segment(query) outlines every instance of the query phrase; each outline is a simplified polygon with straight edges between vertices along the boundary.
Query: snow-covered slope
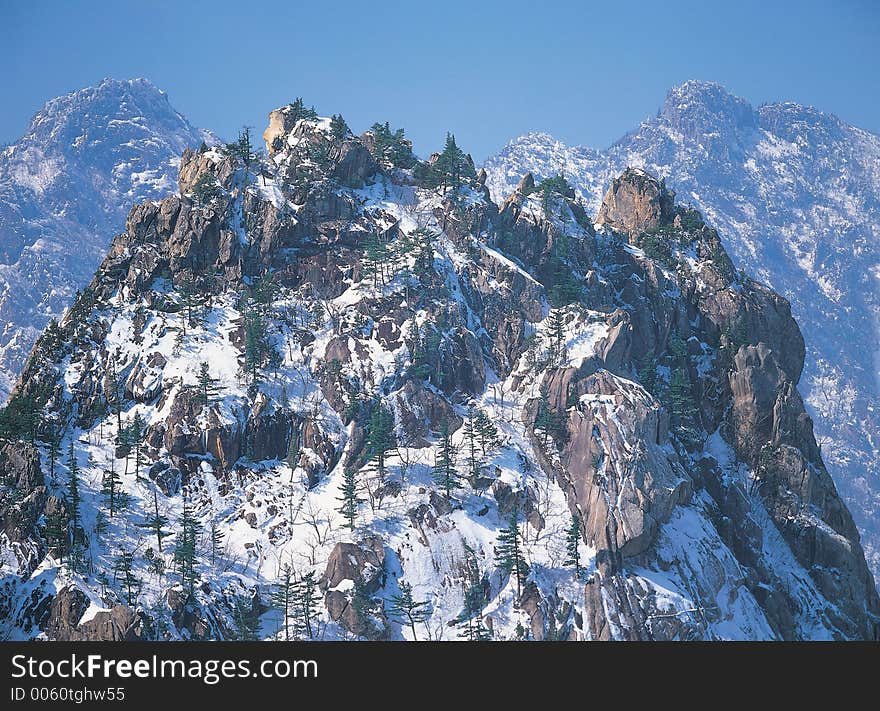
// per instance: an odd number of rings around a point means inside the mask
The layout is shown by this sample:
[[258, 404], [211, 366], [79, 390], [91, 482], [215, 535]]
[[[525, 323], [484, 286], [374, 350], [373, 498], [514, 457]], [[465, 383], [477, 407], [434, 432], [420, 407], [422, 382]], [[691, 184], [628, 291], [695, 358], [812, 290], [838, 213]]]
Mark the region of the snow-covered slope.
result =
[[566, 145], [543, 133], [528, 134], [510, 142], [499, 154], [486, 160], [487, 182], [496, 200], [509, 193], [527, 171], [539, 178], [563, 172], [592, 208], [598, 207], [610, 179], [628, 166], [643, 167], [665, 179], [680, 201], [695, 205], [720, 232], [735, 263], [788, 298], [806, 339], [807, 355], [802, 387], [824, 457], [857, 522], [874, 575], [880, 575], [880, 309], [880, 137], [847, 124], [832, 115], [787, 102], [754, 107], [716, 84], [690, 81], [671, 90], [660, 111], [606, 150]]
[[33, 118], [23, 138], [0, 151], [0, 371], [0, 400], [5, 400], [31, 346], [50, 318], [60, 316], [76, 291], [88, 282], [114, 234], [122, 231], [127, 213], [136, 202], [161, 197], [174, 187], [179, 156], [185, 147], [196, 147], [209, 136], [191, 126], [169, 103], [166, 95], [147, 80], [107, 81], [49, 101]]

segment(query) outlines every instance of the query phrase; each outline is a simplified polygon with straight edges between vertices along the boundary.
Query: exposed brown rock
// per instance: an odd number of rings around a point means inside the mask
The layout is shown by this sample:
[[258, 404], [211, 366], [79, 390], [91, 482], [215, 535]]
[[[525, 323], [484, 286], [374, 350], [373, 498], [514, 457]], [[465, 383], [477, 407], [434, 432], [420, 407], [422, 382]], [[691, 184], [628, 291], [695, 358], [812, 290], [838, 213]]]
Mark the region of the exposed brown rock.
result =
[[642, 170], [630, 168], [613, 181], [603, 200], [596, 222], [631, 235], [656, 227], [665, 222], [671, 221], [674, 198], [674, 192], [666, 188], [665, 184]]
[[146, 631], [143, 617], [124, 605], [113, 605], [110, 609], [97, 612], [88, 621], [80, 622], [90, 602], [79, 589], [71, 587], [63, 587], [52, 599], [48, 617], [43, 628], [50, 639], [56, 641], [101, 641], [128, 642], [142, 639]]

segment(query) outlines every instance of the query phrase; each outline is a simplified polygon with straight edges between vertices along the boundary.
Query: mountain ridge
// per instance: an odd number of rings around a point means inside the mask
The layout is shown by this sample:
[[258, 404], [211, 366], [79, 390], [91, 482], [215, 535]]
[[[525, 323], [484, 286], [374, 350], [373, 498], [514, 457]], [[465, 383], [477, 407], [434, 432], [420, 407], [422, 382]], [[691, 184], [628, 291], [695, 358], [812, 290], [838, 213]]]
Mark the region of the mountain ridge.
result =
[[722, 231], [735, 262], [788, 297], [806, 336], [808, 350], [805, 395], [830, 467], [863, 532], [875, 576], [880, 574], [880, 478], [880, 418], [874, 404], [880, 396], [878, 324], [880, 320], [878, 279], [880, 260], [880, 203], [880, 136], [849, 125], [833, 114], [787, 102], [768, 103], [755, 108], [715, 83], [692, 81], [671, 89], [658, 112], [602, 152], [581, 146], [570, 147], [547, 134], [528, 134], [512, 141], [485, 165], [492, 194], [497, 198], [515, 185], [525, 171], [541, 178], [562, 171], [594, 210], [602, 201], [605, 182], [629, 165], [643, 166], [666, 180], [682, 201], [694, 204]]
[[37, 334], [51, 318], [59, 318], [77, 290], [84, 286], [105, 252], [111, 234], [122, 229], [128, 210], [135, 202], [161, 196], [174, 186], [177, 160], [185, 147], [216, 140], [208, 133], [193, 128], [182, 115], [171, 107], [167, 95], [146, 79], [122, 80], [105, 79], [99, 84], [50, 100], [33, 116], [23, 137], [0, 152], [0, 232], [5, 236], [0, 251], [0, 315], [5, 323], [0, 338], [0, 398], [5, 399]]
[[7, 636], [32, 639], [523, 639], [548, 640], [877, 639], [880, 604], [853, 521], [825, 468], [797, 387], [804, 367], [805, 344], [786, 299], [734, 269], [717, 231], [648, 172], [628, 169], [610, 180], [595, 224], [567, 180], [525, 177], [499, 204], [490, 200], [486, 177], [449, 136], [443, 152], [419, 161], [403, 133], [381, 124], [356, 137], [339, 116], [320, 118], [299, 100], [270, 114], [266, 159], [255, 153], [246, 132], [232, 145], [183, 152], [177, 193], [136, 205], [94, 276], [62, 320], [40, 336], [1, 420], [0, 601]]

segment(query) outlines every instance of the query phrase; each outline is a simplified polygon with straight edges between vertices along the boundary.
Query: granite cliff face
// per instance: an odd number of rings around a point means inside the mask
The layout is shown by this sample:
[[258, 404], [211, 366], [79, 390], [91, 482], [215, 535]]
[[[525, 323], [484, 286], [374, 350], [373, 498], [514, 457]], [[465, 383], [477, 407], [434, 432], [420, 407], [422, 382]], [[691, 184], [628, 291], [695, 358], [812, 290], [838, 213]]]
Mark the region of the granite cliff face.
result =
[[681, 202], [696, 206], [721, 233], [735, 264], [787, 297], [806, 338], [807, 355], [800, 387], [816, 429], [824, 458], [859, 527], [874, 575], [880, 574], [880, 449], [878, 355], [880, 348], [878, 269], [880, 262], [880, 138], [815, 109], [790, 103], [777, 103], [754, 107], [715, 84], [691, 81], [672, 89], [660, 110], [604, 151], [565, 145], [545, 134], [531, 134], [512, 140], [502, 152], [486, 161], [487, 184], [496, 200], [504, 199], [527, 172], [539, 179], [563, 173], [591, 210], [599, 210], [609, 183], [628, 167], [643, 168], [664, 181]]
[[198, 130], [170, 106], [166, 95], [146, 80], [108, 81], [49, 101], [33, 118], [23, 138], [0, 151], [0, 322], [0, 400], [5, 401], [36, 338], [51, 318], [60, 318], [78, 289], [86, 285], [104, 256], [111, 237], [123, 229], [127, 213], [134, 204], [163, 196], [173, 188], [180, 154], [187, 147], [198, 147], [203, 140], [213, 141], [211, 135]]
[[[40, 337], [4, 415], [2, 617], [9, 637], [91, 638], [528, 639], [876, 639], [880, 606], [853, 521], [827, 473], [797, 387], [804, 364], [804, 343], [786, 300], [733, 268], [717, 232], [648, 173], [631, 169], [613, 180], [594, 224], [568, 184], [525, 177], [497, 204], [471, 160], [453, 144], [427, 161], [417, 161], [401, 136], [351, 133], [342, 120], [315, 117], [298, 103], [271, 113], [265, 160], [245, 144], [183, 153], [178, 194], [135, 206], [91, 282], [61, 322]], [[290, 613], [284, 590], [310, 602]]]

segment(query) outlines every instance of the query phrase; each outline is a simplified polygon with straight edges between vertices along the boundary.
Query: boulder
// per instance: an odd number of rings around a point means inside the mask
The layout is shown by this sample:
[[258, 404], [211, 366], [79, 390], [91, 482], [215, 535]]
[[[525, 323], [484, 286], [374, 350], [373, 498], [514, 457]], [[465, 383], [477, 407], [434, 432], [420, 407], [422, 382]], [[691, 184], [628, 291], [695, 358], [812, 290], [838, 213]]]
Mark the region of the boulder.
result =
[[666, 188], [665, 183], [656, 179], [643, 170], [629, 167], [622, 175], [614, 179], [602, 202], [596, 222], [632, 236], [670, 222], [673, 218], [674, 192]]
[[608, 553], [613, 560], [633, 557], [645, 552], [654, 541], [661, 524], [669, 518], [675, 506], [687, 502], [691, 492], [691, 481], [663, 447], [668, 417], [661, 406], [639, 386], [605, 371], [599, 371], [578, 384], [579, 400], [577, 406], [569, 410], [567, 420], [567, 440], [561, 455], [563, 488], [570, 492], [569, 506], [580, 511], [588, 544]]
[[346, 580], [363, 582], [366, 592], [375, 593], [385, 584], [385, 550], [383, 541], [375, 536], [369, 536], [360, 544], [345, 542], [337, 543], [332, 550], [319, 584], [323, 591], [337, 587]]
[[379, 171], [379, 167], [370, 152], [357, 140], [345, 140], [336, 157], [336, 163], [330, 175], [344, 185], [352, 187], [360, 187], [366, 179], [374, 175]]
[[378, 537], [370, 536], [360, 544], [341, 542], [335, 545], [328, 560], [324, 573], [319, 581], [319, 587], [325, 591], [325, 605], [331, 618], [339, 623], [352, 634], [373, 639], [386, 636], [388, 632], [384, 611], [378, 608], [370, 612], [359, 610], [357, 605], [353, 604], [354, 584], [362, 585], [364, 594], [371, 595], [379, 591], [385, 584], [385, 557], [384, 544]]
[[89, 601], [79, 589], [69, 586], [61, 589], [53, 598], [43, 628], [49, 638], [54, 641], [128, 642], [145, 639], [145, 620], [142, 615], [125, 605], [117, 604], [108, 609], [98, 611], [87, 620], [81, 621], [89, 606]]

